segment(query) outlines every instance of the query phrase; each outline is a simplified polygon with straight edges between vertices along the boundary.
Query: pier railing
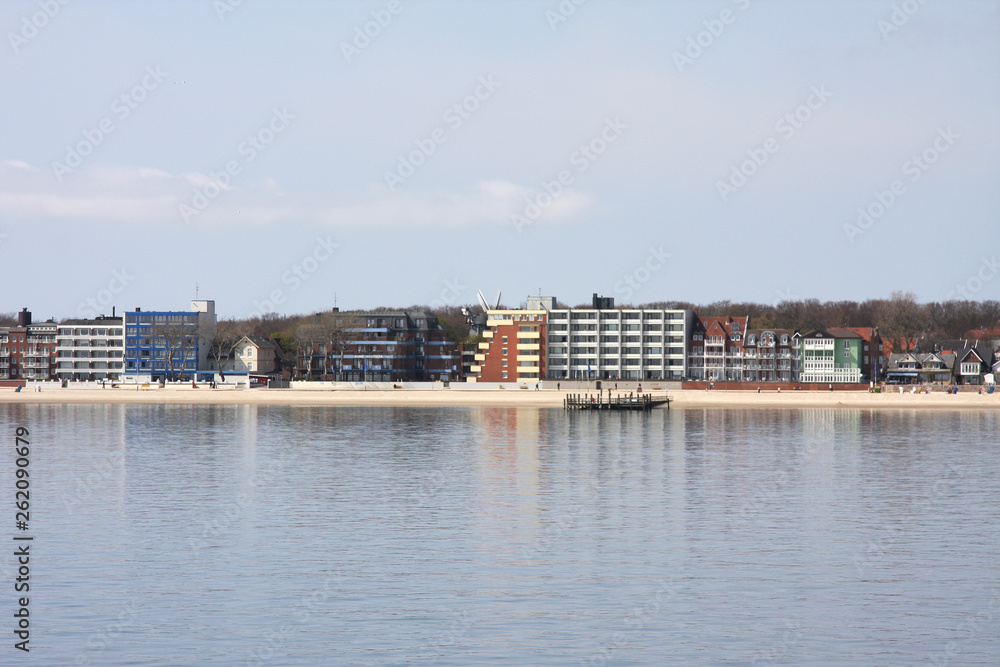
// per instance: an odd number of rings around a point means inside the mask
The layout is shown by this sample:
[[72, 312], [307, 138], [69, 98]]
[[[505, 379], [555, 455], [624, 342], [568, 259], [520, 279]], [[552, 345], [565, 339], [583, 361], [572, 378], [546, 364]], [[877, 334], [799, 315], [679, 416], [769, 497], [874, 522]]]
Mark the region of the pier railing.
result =
[[654, 407], [665, 406], [669, 408], [670, 399], [666, 393], [660, 394], [647, 393], [639, 394], [629, 393], [607, 394], [599, 392], [593, 393], [569, 393], [564, 399], [564, 408], [568, 410], [575, 409], [602, 410], [649, 410]]

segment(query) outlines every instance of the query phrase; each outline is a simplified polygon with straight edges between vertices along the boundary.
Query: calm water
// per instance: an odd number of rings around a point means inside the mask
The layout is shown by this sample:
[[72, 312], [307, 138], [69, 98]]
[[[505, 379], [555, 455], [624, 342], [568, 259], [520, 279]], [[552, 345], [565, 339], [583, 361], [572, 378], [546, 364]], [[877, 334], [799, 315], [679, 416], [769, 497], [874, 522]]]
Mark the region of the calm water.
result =
[[[419, 409], [142, 406], [4, 406], [0, 410], [6, 452], [0, 492], [13, 499], [13, 429], [22, 424], [32, 432], [31, 654], [13, 650], [13, 548], [0, 557], [3, 585], [0, 663], [31, 665], [605, 665], [798, 665], [1000, 665], [1000, 474], [997, 414], [984, 412], [875, 412], [855, 410], [680, 410], [604, 415], [533, 409]], [[14, 533], [13, 506], [9, 511], [8, 545]]]

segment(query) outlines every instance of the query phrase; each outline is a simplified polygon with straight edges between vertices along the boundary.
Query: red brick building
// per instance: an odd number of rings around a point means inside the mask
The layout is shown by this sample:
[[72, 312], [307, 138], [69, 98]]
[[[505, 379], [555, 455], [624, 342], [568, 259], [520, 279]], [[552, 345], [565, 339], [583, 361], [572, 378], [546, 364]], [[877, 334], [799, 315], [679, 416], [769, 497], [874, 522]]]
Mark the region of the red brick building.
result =
[[57, 323], [50, 321], [35, 324], [31, 323], [31, 313], [25, 308], [19, 313], [17, 326], [0, 328], [0, 380], [47, 380], [55, 377], [56, 361], [56, 345]]
[[467, 381], [536, 383], [545, 378], [546, 363], [547, 311], [543, 309], [531, 310], [513, 310], [489, 311], [486, 328], [483, 333], [486, 342], [480, 342], [475, 364], [471, 368], [472, 374]]

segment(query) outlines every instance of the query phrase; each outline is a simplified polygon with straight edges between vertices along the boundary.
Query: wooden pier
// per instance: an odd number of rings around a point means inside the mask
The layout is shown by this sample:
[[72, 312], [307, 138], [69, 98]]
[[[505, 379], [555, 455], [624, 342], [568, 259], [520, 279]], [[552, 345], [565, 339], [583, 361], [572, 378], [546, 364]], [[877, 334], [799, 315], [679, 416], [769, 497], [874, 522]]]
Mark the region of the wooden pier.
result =
[[637, 395], [629, 394], [618, 394], [614, 396], [600, 392], [592, 394], [568, 394], [564, 399], [564, 409], [569, 410], [631, 410], [648, 411], [655, 407], [665, 406], [669, 409], [670, 399], [666, 394], [656, 395], [650, 393]]

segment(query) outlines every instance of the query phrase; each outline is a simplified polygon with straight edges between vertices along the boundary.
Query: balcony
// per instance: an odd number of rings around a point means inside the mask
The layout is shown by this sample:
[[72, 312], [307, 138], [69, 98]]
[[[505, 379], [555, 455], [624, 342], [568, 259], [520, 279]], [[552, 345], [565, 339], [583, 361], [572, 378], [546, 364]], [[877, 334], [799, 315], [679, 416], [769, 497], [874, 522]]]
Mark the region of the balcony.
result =
[[484, 354], [478, 353], [474, 355], [474, 359], [477, 361], [485, 361], [486, 357], [486, 355]]
[[539, 339], [541, 334], [537, 331], [517, 331], [517, 339]]
[[480, 365], [474, 365], [470, 366], [470, 372], [475, 373], [481, 373], [482, 371], [482, 366]]
[[490, 343], [486, 342], [482, 342], [478, 343], [478, 349], [483, 350], [488, 350], [490, 346]]

